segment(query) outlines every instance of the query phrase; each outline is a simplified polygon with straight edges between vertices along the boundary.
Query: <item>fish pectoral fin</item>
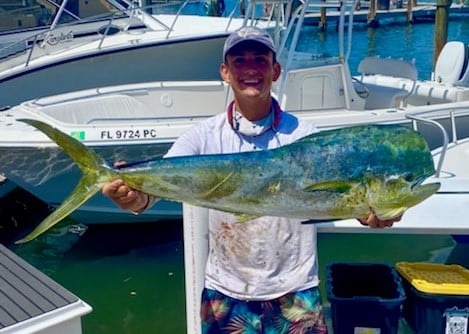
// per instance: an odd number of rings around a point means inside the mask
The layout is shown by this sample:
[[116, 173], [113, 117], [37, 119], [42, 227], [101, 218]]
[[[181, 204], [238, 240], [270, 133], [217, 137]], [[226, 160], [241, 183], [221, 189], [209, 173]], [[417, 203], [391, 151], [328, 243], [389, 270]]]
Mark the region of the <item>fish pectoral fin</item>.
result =
[[309, 185], [303, 189], [308, 192], [321, 191], [328, 191], [342, 193], [348, 192], [354, 185], [355, 184], [349, 181], [327, 181], [325, 182], [321, 182], [310, 185]]
[[31, 232], [23, 238], [15, 242], [17, 244], [29, 242], [52, 227], [63, 219], [94, 195], [102, 188], [102, 184], [97, 184], [94, 177], [90, 178], [84, 176], [75, 189], [64, 201], [61, 205], [48, 216]]
[[233, 172], [231, 172], [218, 183], [210, 189], [204, 193], [202, 193], [199, 197], [203, 199], [208, 200], [216, 196], [217, 196], [217, 191], [222, 185], [226, 183], [229, 178], [235, 173]]
[[236, 218], [236, 222], [239, 223], [245, 223], [247, 222], [258, 218], [262, 216], [246, 214], [234, 214]]
[[408, 208], [409, 207], [400, 206], [402, 207], [388, 208], [383, 209], [377, 208], [373, 208], [373, 210], [377, 217], [381, 220], [387, 220], [395, 218], [401, 216]]

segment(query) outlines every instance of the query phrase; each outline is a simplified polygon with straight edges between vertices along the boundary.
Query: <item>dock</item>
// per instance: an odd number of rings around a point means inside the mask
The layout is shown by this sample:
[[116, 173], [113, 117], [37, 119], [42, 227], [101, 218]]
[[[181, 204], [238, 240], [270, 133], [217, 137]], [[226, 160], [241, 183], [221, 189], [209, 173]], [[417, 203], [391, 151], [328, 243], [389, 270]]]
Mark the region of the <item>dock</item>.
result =
[[[402, 8], [378, 9], [375, 10], [374, 19], [370, 15], [370, 11], [369, 2], [365, 2], [359, 10], [354, 11], [353, 16], [353, 22], [367, 24], [371, 21], [376, 22], [407, 22], [410, 16], [411, 22], [426, 21], [434, 21], [436, 10], [436, 4], [432, 3], [423, 3], [411, 8], [411, 14], [405, 4], [403, 4]], [[450, 18], [469, 17], [469, 7], [466, 7], [460, 4], [452, 4], [450, 8]], [[305, 24], [310, 25], [321, 25], [321, 15], [320, 11], [311, 11], [305, 15]], [[327, 23], [337, 24], [340, 18], [340, 11], [338, 7], [336, 8], [328, 8], [326, 12], [326, 17]], [[350, 13], [346, 11], [345, 18], [347, 24]]]
[[72, 293], [22, 259], [0, 243], [0, 264], [2, 268], [0, 272], [0, 334], [82, 334], [81, 317], [93, 310], [90, 306]]

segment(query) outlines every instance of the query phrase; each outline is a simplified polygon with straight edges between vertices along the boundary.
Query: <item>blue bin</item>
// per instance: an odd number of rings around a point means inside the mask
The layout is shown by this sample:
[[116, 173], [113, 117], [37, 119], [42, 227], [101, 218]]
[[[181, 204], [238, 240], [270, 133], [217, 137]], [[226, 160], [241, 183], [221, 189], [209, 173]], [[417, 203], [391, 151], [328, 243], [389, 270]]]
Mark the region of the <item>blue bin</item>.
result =
[[331, 314], [334, 333], [366, 333], [397, 334], [401, 312], [401, 308], [405, 299], [405, 293], [398, 273], [391, 265], [385, 264], [353, 263], [333, 263], [326, 266], [326, 283], [327, 297], [331, 305]]

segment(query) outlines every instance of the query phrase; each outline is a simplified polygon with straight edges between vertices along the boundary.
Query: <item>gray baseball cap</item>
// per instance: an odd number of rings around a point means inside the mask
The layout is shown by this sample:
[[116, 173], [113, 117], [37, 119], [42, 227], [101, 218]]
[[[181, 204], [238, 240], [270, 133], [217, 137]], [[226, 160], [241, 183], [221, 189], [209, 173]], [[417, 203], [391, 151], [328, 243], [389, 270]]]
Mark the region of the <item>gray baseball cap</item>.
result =
[[265, 30], [255, 27], [248, 26], [250, 27], [243, 27], [231, 33], [227, 38], [224, 45], [223, 54], [223, 59], [225, 59], [227, 54], [231, 50], [236, 46], [244, 42], [256, 42], [261, 44], [276, 53], [276, 48], [273, 41], [271, 37]]

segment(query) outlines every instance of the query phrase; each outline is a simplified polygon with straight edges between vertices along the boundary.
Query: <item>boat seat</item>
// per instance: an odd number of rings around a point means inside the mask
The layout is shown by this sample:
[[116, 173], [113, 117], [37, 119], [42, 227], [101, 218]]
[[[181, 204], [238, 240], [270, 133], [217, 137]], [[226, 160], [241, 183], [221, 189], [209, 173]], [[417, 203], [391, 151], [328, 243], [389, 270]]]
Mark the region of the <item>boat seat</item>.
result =
[[[362, 75], [356, 86], [364, 86], [367, 92], [365, 99], [365, 109], [393, 108], [406, 105], [406, 100], [413, 90], [415, 86], [418, 75], [417, 68], [413, 62], [397, 59], [373, 57], [365, 57], [360, 63], [358, 67], [358, 72]], [[401, 87], [391, 87], [378, 85], [370, 83], [370, 80], [364, 80], [366, 76], [377, 76], [375, 75], [388, 76], [398, 78], [408, 79], [412, 82], [409, 89], [405, 84]], [[357, 87], [357, 91], [360, 89]]]
[[441, 51], [439, 56], [435, 65], [434, 81], [455, 86], [469, 86], [469, 47], [463, 43], [458, 41], [450, 41], [452, 42], [447, 42]]
[[[127, 122], [131, 119], [154, 117], [154, 112], [140, 101], [132, 96], [121, 94], [111, 94], [107, 96], [93, 96], [88, 98], [80, 99], [66, 103], [55, 103], [51, 102], [47, 103], [50, 99], [47, 97], [35, 101], [35, 105], [41, 105], [44, 112], [51, 117], [65, 123], [78, 124], [87, 124], [105, 122], [109, 119], [116, 121]], [[99, 105], [101, 112], [98, 114], [95, 112]]]

